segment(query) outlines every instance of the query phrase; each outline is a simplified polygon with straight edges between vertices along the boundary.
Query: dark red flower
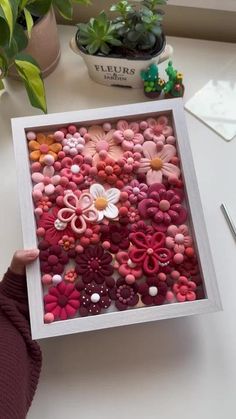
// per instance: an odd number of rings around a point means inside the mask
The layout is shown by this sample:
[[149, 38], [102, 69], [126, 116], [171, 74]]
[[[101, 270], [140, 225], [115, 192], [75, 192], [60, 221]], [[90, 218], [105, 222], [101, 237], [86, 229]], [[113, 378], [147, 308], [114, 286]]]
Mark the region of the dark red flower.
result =
[[164, 280], [162, 281], [155, 277], [148, 277], [145, 282], [140, 284], [138, 290], [138, 291], [141, 295], [141, 298], [142, 302], [146, 305], [161, 305], [163, 304], [165, 300], [168, 287]]
[[75, 260], [77, 264], [75, 269], [78, 274], [81, 275], [83, 280], [86, 284], [94, 281], [99, 284], [103, 283], [105, 281], [106, 277], [110, 277], [113, 273], [114, 269], [111, 264], [112, 258], [111, 254], [107, 252], [99, 245], [96, 246], [90, 246], [85, 249], [84, 248], [84, 252], [78, 255]]
[[115, 300], [115, 306], [116, 306], [118, 310], [122, 311], [127, 309], [128, 307], [132, 307], [136, 305], [139, 301], [139, 297], [137, 293], [138, 289], [138, 286], [136, 282], [135, 282], [131, 284], [127, 284], [123, 278], [118, 278], [117, 282], [115, 287], [109, 291], [109, 294], [112, 300]]
[[74, 316], [76, 313], [80, 305], [80, 301], [79, 300], [80, 294], [75, 288], [74, 284], [62, 282], [55, 286], [50, 288], [47, 295], [44, 296], [45, 309], [46, 313], [53, 313], [55, 320], [58, 319], [65, 320]]
[[129, 229], [125, 226], [124, 226], [119, 223], [110, 224], [108, 225], [102, 225], [101, 228], [101, 243], [108, 242], [109, 246], [109, 251], [112, 253], [116, 253], [120, 250], [124, 250], [128, 249], [130, 244], [129, 239]]
[[39, 243], [40, 254], [39, 255], [41, 270], [44, 273], [50, 274], [51, 273], [56, 274], [60, 274], [64, 271], [64, 266], [68, 263], [69, 259], [68, 255], [67, 254], [59, 245], [55, 245], [51, 246], [49, 242], [48, 242], [44, 240]]
[[109, 295], [109, 289], [106, 284], [99, 285], [95, 283], [86, 284], [80, 281], [76, 284], [76, 288], [80, 291], [80, 297], [81, 305], [79, 310], [80, 316], [86, 316], [90, 314], [92, 315], [96, 315], [101, 313], [102, 309], [106, 309], [110, 306], [111, 302]]
[[37, 223], [39, 228], [40, 227], [41, 227], [45, 229], [45, 237], [44, 235], [45, 240], [49, 242], [52, 246], [58, 244], [59, 240], [61, 240], [64, 235], [66, 235], [74, 237], [74, 234], [70, 226], [69, 227], [66, 223], [62, 223], [58, 218], [57, 220], [57, 214], [59, 210], [59, 208], [58, 207], [54, 207], [52, 211], [53, 212], [48, 213], [48, 212], [42, 214], [40, 218]]
[[155, 232], [154, 231], [153, 227], [145, 223], [145, 222], [141, 220], [137, 222], [132, 224], [131, 227], [131, 232], [142, 232], [146, 235], [151, 235]]

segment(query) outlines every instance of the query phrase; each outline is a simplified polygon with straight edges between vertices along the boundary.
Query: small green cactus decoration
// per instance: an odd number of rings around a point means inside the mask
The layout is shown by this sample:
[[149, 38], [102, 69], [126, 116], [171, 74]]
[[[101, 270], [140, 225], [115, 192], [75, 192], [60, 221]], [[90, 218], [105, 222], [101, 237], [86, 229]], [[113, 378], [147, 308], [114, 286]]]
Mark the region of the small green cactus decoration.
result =
[[144, 89], [145, 93], [150, 93], [152, 92], [161, 93], [165, 84], [164, 80], [160, 79], [159, 74], [158, 68], [156, 64], [152, 63], [147, 69], [148, 70], [142, 70], [141, 73], [141, 77], [144, 82]]
[[173, 66], [172, 61], [168, 61], [168, 66], [165, 71], [168, 76], [168, 80], [165, 85], [164, 89], [163, 89], [166, 95], [174, 97], [182, 97], [184, 93], [183, 79], [183, 75], [176, 70]]

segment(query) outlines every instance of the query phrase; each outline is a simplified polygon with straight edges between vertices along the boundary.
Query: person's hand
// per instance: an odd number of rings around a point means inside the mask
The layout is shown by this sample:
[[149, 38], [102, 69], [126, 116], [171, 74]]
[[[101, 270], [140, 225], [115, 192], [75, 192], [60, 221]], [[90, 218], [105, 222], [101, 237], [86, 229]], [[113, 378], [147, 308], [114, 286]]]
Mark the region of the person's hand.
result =
[[39, 254], [39, 250], [37, 249], [31, 249], [29, 250], [19, 250], [14, 253], [11, 263], [10, 268], [12, 272], [16, 274], [23, 275], [25, 274], [25, 267], [32, 262], [37, 258]]

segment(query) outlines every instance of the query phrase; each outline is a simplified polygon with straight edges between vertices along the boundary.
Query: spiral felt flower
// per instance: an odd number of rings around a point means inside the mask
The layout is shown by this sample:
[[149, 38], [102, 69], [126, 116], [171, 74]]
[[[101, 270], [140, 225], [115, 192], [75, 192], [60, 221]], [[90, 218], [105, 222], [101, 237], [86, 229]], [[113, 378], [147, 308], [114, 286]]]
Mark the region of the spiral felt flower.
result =
[[78, 290], [76, 290], [74, 284], [67, 284], [64, 282], [60, 282], [57, 286], [49, 288], [48, 294], [44, 296], [44, 300], [45, 308], [46, 313], [53, 313], [55, 320], [66, 320], [75, 316], [80, 306], [80, 294]]
[[45, 241], [41, 241], [39, 244], [40, 253], [39, 256], [41, 268], [41, 272], [48, 274], [54, 273], [52, 274], [60, 274], [64, 271], [64, 266], [68, 263], [69, 259], [67, 253], [62, 250], [61, 246], [57, 245], [53, 245], [51, 246], [49, 242]]
[[173, 223], [176, 224], [182, 224], [186, 220], [187, 216], [187, 211], [181, 204], [182, 197], [177, 191], [172, 189], [166, 190], [166, 187], [162, 184], [157, 183], [150, 186], [148, 191], [147, 198], [142, 200], [138, 205], [138, 209], [140, 214], [142, 218], [147, 219], [151, 219], [153, 222], [153, 227], [158, 231], [166, 231], [168, 226]]
[[84, 248], [84, 252], [78, 255], [75, 260], [77, 265], [76, 266], [76, 272], [82, 276], [83, 282], [88, 283], [94, 281], [99, 284], [105, 281], [106, 277], [110, 277], [113, 273], [114, 269], [111, 264], [112, 260], [112, 257], [110, 253], [104, 251], [104, 249], [99, 245], [95, 246], [90, 246], [85, 249]]
[[176, 296], [177, 302], [194, 301], [196, 298], [196, 294], [195, 292], [197, 287], [195, 282], [189, 280], [184, 276], [180, 276], [176, 283], [174, 284], [172, 289]]
[[93, 199], [91, 194], [83, 192], [78, 199], [74, 193], [69, 193], [65, 195], [63, 199], [65, 207], [59, 210], [58, 215], [59, 220], [65, 223], [69, 223], [72, 229], [76, 234], [80, 235], [85, 231], [87, 227], [87, 223], [92, 223], [98, 221], [98, 211], [92, 207], [93, 203]]
[[111, 185], [114, 185], [118, 182], [122, 172], [122, 170], [119, 164], [114, 160], [110, 158], [107, 158], [102, 161], [98, 162], [96, 167], [97, 171], [97, 179], [100, 181], [105, 182]]
[[83, 152], [84, 148], [85, 142], [84, 138], [77, 132], [76, 133], [72, 135], [67, 133], [66, 138], [63, 139], [62, 143], [64, 152], [69, 155], [74, 156], [78, 154]]
[[90, 174], [91, 170], [91, 166], [82, 155], [78, 155], [72, 158], [70, 157], [66, 157], [62, 159], [61, 164], [61, 169], [60, 174], [76, 184], [77, 185], [83, 183], [86, 177]]
[[138, 291], [141, 295], [141, 299], [144, 304], [147, 305], [162, 305], [165, 301], [168, 288], [167, 284], [163, 281], [159, 280], [155, 275], [154, 277], [150, 277], [146, 278], [146, 281], [140, 284], [139, 283]]
[[135, 233], [130, 233], [129, 237], [133, 245], [129, 252], [129, 257], [133, 262], [142, 266], [143, 270], [146, 274], [150, 276], [157, 273], [160, 269], [160, 267], [165, 266], [169, 264], [172, 258], [172, 253], [169, 249], [165, 248], [165, 237], [164, 233], [157, 232], [152, 236], [145, 236], [145, 234], [141, 232]]
[[119, 201], [120, 195], [120, 191], [116, 188], [112, 188], [105, 190], [103, 186], [97, 183], [90, 186], [90, 193], [93, 199], [92, 203], [92, 207], [97, 211], [98, 215], [97, 221], [99, 222], [103, 220], [104, 217], [108, 219], [113, 219], [117, 218], [118, 214], [118, 209], [116, 205]]
[[159, 142], [159, 141], [163, 142], [165, 141], [165, 137], [171, 136], [173, 134], [173, 130], [171, 126], [168, 125], [168, 118], [164, 116], [160, 116], [156, 121], [154, 118], [148, 118], [147, 121], [148, 126], [145, 130], [143, 134], [145, 139], [147, 140], [151, 140], [155, 142]]
[[132, 151], [133, 150], [138, 152], [142, 151], [142, 143], [144, 142], [144, 138], [143, 136], [139, 131], [139, 125], [137, 122], [133, 122], [129, 123], [125, 120], [119, 120], [117, 123], [117, 130], [113, 133], [113, 137], [117, 144], [121, 144], [121, 146], [124, 150], [128, 151]]
[[161, 151], [158, 152], [155, 143], [151, 141], [146, 141], [143, 145], [143, 153], [145, 157], [140, 159], [140, 166], [138, 170], [139, 173], [146, 173], [147, 184], [150, 185], [154, 183], [161, 183], [164, 175], [167, 179], [171, 176], [175, 176], [177, 179], [180, 175], [180, 169], [175, 165], [169, 162], [176, 154], [176, 149], [173, 145], [167, 144], [164, 145]]
[[121, 147], [117, 146], [113, 138], [114, 129], [106, 133], [100, 126], [94, 125], [89, 128], [88, 131], [89, 141], [85, 145], [83, 153], [86, 156], [93, 156], [93, 165], [95, 166], [101, 158], [109, 157], [113, 159], [113, 160], [117, 160], [122, 157], [122, 151]]
[[35, 192], [35, 191], [39, 191], [39, 194], [41, 191], [41, 198], [43, 194], [43, 191], [47, 196], [53, 194], [55, 190], [56, 185], [59, 185], [61, 179], [61, 175], [55, 175], [55, 169], [51, 166], [45, 166], [43, 170], [43, 173], [37, 172], [32, 173], [31, 177], [33, 181], [35, 184], [33, 188], [33, 196]]
[[176, 254], [179, 253], [183, 254], [184, 253], [186, 248], [190, 247], [192, 244], [192, 239], [190, 235], [189, 234], [188, 227], [185, 225], [180, 225], [178, 228], [176, 225], [172, 225], [168, 227], [167, 231], [166, 244], [167, 248], [172, 249]]
[[45, 231], [44, 239], [52, 245], [57, 245], [59, 242], [65, 235], [70, 237], [74, 237], [74, 234], [70, 226], [65, 223], [61, 222], [58, 218], [58, 213], [59, 209], [58, 207], [54, 207], [51, 212], [43, 213], [39, 220], [38, 219], [37, 224], [38, 228], [43, 228]]
[[133, 307], [136, 306], [139, 301], [139, 297], [137, 293], [138, 289], [138, 286], [136, 282], [134, 282], [131, 284], [127, 284], [124, 279], [125, 278], [118, 278], [116, 284], [116, 286], [109, 291], [109, 294], [112, 300], [115, 300], [115, 305], [117, 309], [121, 311], [125, 310], [129, 307]]
[[128, 249], [130, 245], [129, 236], [129, 229], [125, 226], [124, 226], [119, 223], [110, 224], [108, 225], [102, 225], [101, 228], [101, 241], [103, 244], [106, 243], [107, 247], [111, 253], [116, 253], [120, 250], [124, 250]]
[[132, 203], [130, 204], [135, 204], [140, 201], [146, 198], [147, 197], [148, 187], [146, 184], [142, 183], [141, 183], [137, 180], [135, 179], [131, 181], [129, 185], [124, 187], [122, 191], [128, 193], [129, 201]]
[[81, 305], [79, 310], [80, 316], [95, 315], [100, 314], [103, 309], [107, 309], [111, 304], [111, 300], [109, 296], [109, 289], [106, 284], [99, 285], [95, 283], [85, 284], [84, 285], [83, 281], [79, 281], [75, 287], [80, 291], [80, 297]]
[[116, 258], [117, 261], [119, 265], [118, 267], [118, 271], [121, 276], [125, 278], [126, 283], [130, 284], [141, 277], [143, 273], [142, 270], [139, 265], [135, 264], [129, 257], [128, 253], [122, 251], [117, 253]]
[[60, 143], [56, 142], [55, 141], [52, 135], [47, 136], [41, 133], [37, 134], [36, 139], [34, 140], [29, 141], [28, 145], [30, 152], [29, 156], [32, 161], [38, 161], [42, 164], [44, 163], [44, 159], [46, 155], [50, 155], [55, 159], [53, 160], [57, 160], [58, 156], [58, 153], [61, 151], [62, 147]]

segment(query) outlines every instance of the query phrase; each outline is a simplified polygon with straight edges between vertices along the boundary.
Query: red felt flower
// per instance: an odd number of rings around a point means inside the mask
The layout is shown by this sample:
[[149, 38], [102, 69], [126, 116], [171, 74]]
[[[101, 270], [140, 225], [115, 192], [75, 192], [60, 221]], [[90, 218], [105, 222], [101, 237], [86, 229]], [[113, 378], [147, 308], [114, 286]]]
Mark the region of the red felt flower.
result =
[[141, 220], [137, 222], [132, 224], [131, 227], [131, 232], [142, 232], [146, 235], [153, 235], [154, 231], [153, 227], [145, 223], [145, 222]]
[[168, 288], [167, 284], [163, 281], [162, 281], [155, 277], [148, 277], [145, 282], [140, 284], [138, 290], [138, 291], [141, 295], [141, 299], [144, 304], [147, 305], [161, 305], [165, 302], [166, 295]]
[[164, 233], [157, 232], [152, 236], [145, 236], [145, 234], [141, 232], [131, 233], [129, 237], [131, 241], [134, 245], [131, 249], [129, 253], [130, 258], [133, 262], [141, 265], [144, 271], [148, 275], [152, 275], [158, 272], [161, 266], [167, 266], [171, 260], [172, 256], [172, 252], [168, 249], [164, 247], [165, 241], [165, 237]]
[[110, 158], [106, 158], [105, 160], [101, 161], [98, 162], [97, 167], [97, 179], [103, 182], [106, 182], [111, 185], [115, 185], [119, 179], [119, 177], [121, 174], [122, 170], [119, 164], [112, 159]]
[[106, 277], [110, 277], [113, 273], [114, 269], [111, 264], [112, 260], [112, 257], [110, 253], [104, 251], [104, 249], [99, 245], [95, 246], [90, 246], [85, 249], [83, 253], [78, 255], [75, 260], [77, 264], [76, 267], [76, 272], [81, 275], [83, 280], [86, 284], [94, 281], [99, 284], [103, 283], [105, 281]]
[[197, 287], [195, 282], [191, 281], [189, 281], [187, 277], [183, 276], [180, 276], [176, 283], [173, 286], [173, 292], [175, 293], [177, 301], [179, 302], [192, 301], [196, 299], [196, 294], [195, 292]]
[[56, 245], [50, 246], [49, 242], [43, 240], [39, 244], [40, 253], [39, 256], [41, 268], [41, 272], [49, 274], [51, 273], [56, 274], [60, 274], [64, 271], [64, 266], [68, 263], [69, 259], [68, 254], [64, 252], [60, 245]]
[[48, 294], [44, 296], [45, 309], [46, 313], [52, 313], [55, 319], [66, 320], [71, 317], [75, 316], [76, 313], [80, 305], [80, 293], [75, 288], [74, 284], [62, 282], [56, 286], [49, 289]]
[[40, 227], [44, 228], [45, 232], [45, 237], [44, 235], [45, 240], [49, 242], [52, 245], [56, 245], [61, 240], [63, 236], [67, 235], [67, 236], [71, 237], [75, 236], [70, 226], [65, 223], [61, 222], [57, 217], [57, 212], [58, 214], [59, 209], [58, 207], [54, 207], [51, 213], [43, 213], [41, 217], [38, 221], [37, 223], [38, 227]]
[[130, 244], [129, 237], [129, 230], [126, 225], [125, 227], [119, 223], [113, 223], [115, 224], [103, 225], [101, 227], [101, 241], [102, 243], [106, 242], [108, 248], [111, 253], [116, 253], [120, 250], [124, 250], [128, 249]]
[[112, 300], [115, 300], [115, 305], [117, 309], [121, 311], [125, 310], [129, 307], [133, 307], [134, 306], [138, 303], [139, 299], [139, 297], [137, 293], [138, 289], [138, 286], [136, 282], [135, 282], [131, 284], [127, 284], [123, 278], [118, 278], [117, 283], [116, 281], [116, 286], [109, 291], [109, 294]]
[[80, 297], [81, 305], [79, 310], [80, 316], [86, 316], [90, 314], [92, 315], [96, 315], [101, 313], [102, 309], [106, 309], [110, 306], [111, 302], [109, 295], [109, 288], [105, 285], [99, 285], [95, 283], [85, 284], [80, 280], [75, 287], [80, 291]]

